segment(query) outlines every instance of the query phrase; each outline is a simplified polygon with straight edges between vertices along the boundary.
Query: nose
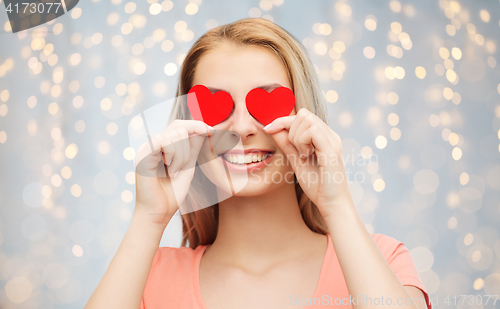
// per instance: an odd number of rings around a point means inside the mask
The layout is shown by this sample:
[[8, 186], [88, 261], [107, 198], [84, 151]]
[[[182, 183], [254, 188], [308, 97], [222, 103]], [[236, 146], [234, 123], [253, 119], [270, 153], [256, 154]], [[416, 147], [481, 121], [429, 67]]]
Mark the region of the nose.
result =
[[231, 117], [232, 118], [230, 124], [229, 130], [236, 132], [239, 136], [243, 142], [258, 132], [257, 122], [248, 111], [244, 102], [235, 102], [235, 108]]

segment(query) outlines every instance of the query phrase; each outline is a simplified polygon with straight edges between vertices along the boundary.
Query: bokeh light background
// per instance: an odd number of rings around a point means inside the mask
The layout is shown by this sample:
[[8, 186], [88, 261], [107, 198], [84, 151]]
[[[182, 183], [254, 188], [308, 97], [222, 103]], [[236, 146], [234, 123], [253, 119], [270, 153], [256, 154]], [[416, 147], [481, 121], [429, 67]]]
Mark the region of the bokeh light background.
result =
[[[369, 231], [387, 234], [403, 242], [411, 251], [423, 281], [432, 297], [439, 296], [439, 309], [445, 296], [500, 294], [500, 69], [498, 48], [500, 36], [500, 1], [485, 1], [301, 1], [279, 0], [245, 1], [173, 1], [83, 0], [76, 8], [52, 22], [15, 34], [11, 33], [2, 2], [0, 14], [0, 308], [82, 308], [100, 280], [126, 232], [134, 206], [134, 151], [129, 148], [127, 126], [132, 117], [144, 110], [174, 97], [180, 65], [185, 55], [196, 39], [210, 28], [246, 17], [262, 17], [272, 20], [287, 30], [304, 44], [317, 70], [328, 106], [330, 126], [342, 137], [347, 170], [351, 175], [351, 188], [355, 202]], [[166, 229], [161, 246], [180, 246], [180, 218], [177, 214]], [[459, 308], [473, 308], [466, 303]]]

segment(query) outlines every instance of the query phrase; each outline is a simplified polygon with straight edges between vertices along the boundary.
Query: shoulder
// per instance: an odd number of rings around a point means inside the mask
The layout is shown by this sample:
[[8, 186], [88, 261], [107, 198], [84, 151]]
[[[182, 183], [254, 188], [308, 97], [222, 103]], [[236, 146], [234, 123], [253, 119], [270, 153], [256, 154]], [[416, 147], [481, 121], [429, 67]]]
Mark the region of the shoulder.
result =
[[188, 268], [192, 266], [195, 261], [197, 254], [202, 247], [198, 247], [195, 249], [188, 247], [182, 247], [178, 248], [172, 247], [159, 247], [157, 250], [153, 259], [152, 267], [155, 268], [160, 267], [164, 268], [167, 267], [176, 269], [183, 268]]
[[196, 255], [199, 251], [201, 247], [197, 247], [196, 249], [192, 249], [188, 247], [182, 247], [178, 248], [170, 247], [158, 247], [158, 248], [153, 259], [153, 265], [161, 264], [168, 261], [169, 264], [174, 263], [179, 263], [183, 264], [196, 258]]
[[378, 247], [380, 251], [386, 259], [386, 260], [392, 255], [399, 249], [406, 249], [406, 248], [402, 242], [393, 237], [383, 234], [374, 234], [376, 233], [372, 234], [371, 235]]
[[[425, 287], [421, 280], [418, 270], [409, 250], [402, 242], [393, 237], [382, 234], [371, 234], [380, 251], [399, 280], [404, 286], [413, 286], [418, 288], [423, 292], [426, 303], [429, 303], [429, 296]], [[429, 304], [428, 309], [433, 307]]]
[[195, 249], [187, 247], [173, 248], [175, 247], [159, 247], [155, 253], [143, 295], [143, 304], [141, 308], [165, 308], [165, 304], [169, 304], [169, 308], [194, 308], [193, 303], [195, 296], [193, 293], [194, 279], [196, 261], [204, 246], [200, 246]]
[[411, 277], [420, 280], [416, 266], [410, 252], [403, 242], [400, 241], [393, 237], [388, 236], [383, 234], [371, 234], [376, 243], [381, 253], [391, 268], [399, 278], [404, 277]]

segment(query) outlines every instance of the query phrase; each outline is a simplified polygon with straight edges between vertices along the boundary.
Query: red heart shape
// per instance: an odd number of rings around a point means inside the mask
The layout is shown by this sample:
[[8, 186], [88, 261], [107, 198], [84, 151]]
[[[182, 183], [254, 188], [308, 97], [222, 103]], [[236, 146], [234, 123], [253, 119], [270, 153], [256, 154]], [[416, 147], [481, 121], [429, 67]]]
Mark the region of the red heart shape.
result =
[[295, 104], [295, 98], [293, 93], [288, 87], [278, 87], [270, 93], [261, 88], [256, 88], [247, 93], [246, 100], [247, 109], [252, 116], [264, 125], [267, 125], [277, 118], [285, 116], [289, 116], [293, 109]]
[[205, 85], [195, 85], [188, 92], [187, 104], [192, 116], [194, 120], [199, 120], [204, 122], [210, 126], [213, 126], [225, 120], [230, 114], [233, 108], [233, 100], [229, 93], [222, 91], [218, 91], [213, 94], [211, 92]]

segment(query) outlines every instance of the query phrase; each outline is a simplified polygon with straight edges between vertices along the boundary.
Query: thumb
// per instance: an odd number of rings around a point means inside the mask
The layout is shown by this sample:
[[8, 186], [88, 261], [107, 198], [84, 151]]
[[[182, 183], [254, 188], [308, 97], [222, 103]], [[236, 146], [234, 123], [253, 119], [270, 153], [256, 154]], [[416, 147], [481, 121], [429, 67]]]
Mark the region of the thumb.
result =
[[292, 167], [295, 172], [295, 167], [298, 166], [298, 165], [300, 158], [297, 148], [290, 142], [288, 137], [289, 133], [287, 130], [283, 130], [276, 133], [272, 134], [271, 135], [280, 149], [281, 149], [286, 156]]

